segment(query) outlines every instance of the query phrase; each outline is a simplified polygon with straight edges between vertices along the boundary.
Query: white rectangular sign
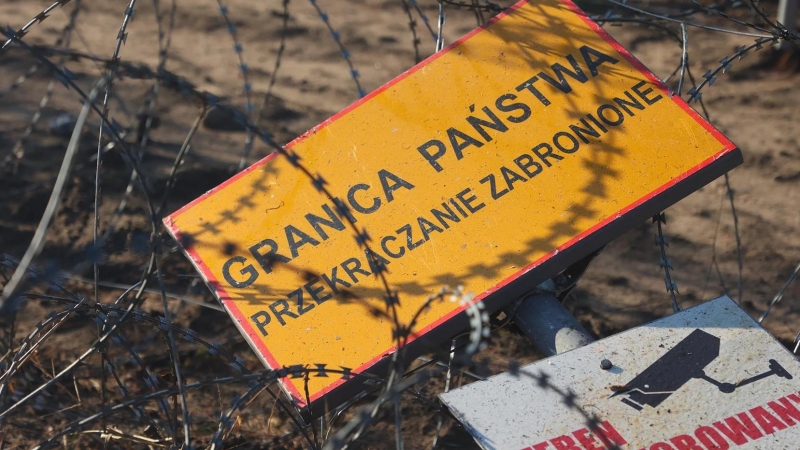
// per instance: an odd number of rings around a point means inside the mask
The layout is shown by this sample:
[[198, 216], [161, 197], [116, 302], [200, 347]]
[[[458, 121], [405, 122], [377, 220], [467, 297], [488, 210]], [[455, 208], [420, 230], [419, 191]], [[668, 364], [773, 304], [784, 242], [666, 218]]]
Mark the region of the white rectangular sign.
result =
[[[442, 400], [484, 448], [524, 450], [600, 450], [614, 448], [640, 450], [799, 449], [800, 440], [800, 362], [726, 296], [560, 355], [539, 361], [512, 373], [505, 373], [441, 395]], [[600, 367], [603, 360], [611, 361], [610, 369]]]

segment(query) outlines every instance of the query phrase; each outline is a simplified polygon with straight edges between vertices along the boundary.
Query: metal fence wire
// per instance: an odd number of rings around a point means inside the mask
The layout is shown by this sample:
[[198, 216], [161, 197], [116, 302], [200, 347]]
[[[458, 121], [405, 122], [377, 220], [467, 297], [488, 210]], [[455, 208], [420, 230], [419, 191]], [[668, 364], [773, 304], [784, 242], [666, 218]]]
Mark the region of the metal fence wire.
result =
[[[0, 448], [313, 448], [469, 448], [475, 444], [438, 401], [438, 394], [502, 370], [530, 377], [518, 368], [539, 357], [509, 324], [510, 310], [491, 317], [460, 286], [442, 286], [424, 302], [458, 301], [467, 305], [471, 329], [422, 357], [410, 359], [402, 350], [416, 323], [401, 323], [394, 307], [404, 294], [394, 290], [381, 261], [372, 260], [382, 281], [384, 306], [371, 312], [389, 319], [397, 346], [388, 376], [361, 375], [323, 361], [266, 371], [162, 227], [161, 218], [263, 156], [275, 151], [292, 163], [319, 191], [329, 194], [326, 181], [305, 167], [302, 160], [281, 145], [394, 76], [373, 59], [377, 51], [400, 52], [406, 70], [476, 25], [481, 25], [512, 4], [482, 0], [408, 0], [215, 2], [58, 0], [15, 24], [10, 18], [22, 17], [36, 2], [10, 1], [0, 6], [8, 22], [0, 52], [0, 128], [1, 213], [0, 279], [3, 284], [0, 347]], [[668, 1], [586, 0], [577, 3], [604, 27], [632, 28], [646, 40], [674, 42], [673, 70], [664, 77], [670, 87], [708, 117], [703, 95], [746, 56], [775, 52], [775, 43], [792, 53], [800, 35], [777, 20], [775, 4], [755, 1]], [[368, 390], [310, 422], [300, 416], [277, 387], [276, 379], [312, 377], [363, 377]], [[737, 265], [735, 301], [762, 305], [760, 321], [779, 308], [800, 267], [780, 276], [780, 291], [771, 299], [746, 298], [743, 287], [748, 262], [740, 231], [735, 192], [727, 175], [717, 224], [727, 208], [731, 211]], [[666, 214], [652, 219], [658, 257], [650, 265], [664, 271], [666, 309], [678, 311], [683, 301], [676, 285], [681, 276], [672, 259]], [[748, 42], [721, 56], [719, 63], [696, 72], [692, 39], [710, 41], [728, 33]], [[718, 224], [705, 286], [717, 275], [722, 291], [728, 292], [716, 252]], [[284, 92], [315, 98], [319, 108], [300, 112]], [[574, 394], [560, 390], [541, 376], [537, 385], [558, 392], [567, 404], [574, 404]], [[369, 249], [369, 235], [351, 221], [348, 225], [364, 249]], [[226, 52], [203, 46], [222, 41], [217, 29], [227, 34]], [[185, 46], [193, 47], [197, 57], [186, 60]], [[779, 66], [792, 57], [772, 56]], [[318, 57], [325, 61], [324, 67], [306, 61]], [[596, 418], [586, 415], [590, 428]]]

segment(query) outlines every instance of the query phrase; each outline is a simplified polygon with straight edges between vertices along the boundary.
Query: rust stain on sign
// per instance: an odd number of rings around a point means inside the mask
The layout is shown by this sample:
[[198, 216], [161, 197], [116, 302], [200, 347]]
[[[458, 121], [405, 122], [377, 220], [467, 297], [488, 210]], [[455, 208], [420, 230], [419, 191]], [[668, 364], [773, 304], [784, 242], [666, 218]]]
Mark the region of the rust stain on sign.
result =
[[[301, 366], [365, 372], [396, 349], [392, 322], [415, 323], [410, 341], [421, 348], [419, 337], [427, 334], [434, 341], [458, 330], [441, 326], [464, 310], [463, 304], [436, 301], [420, 312], [424, 299], [445, 285], [462, 286], [493, 309], [596, 248], [632, 224], [656, 212], [739, 163], [741, 156], [736, 148], [569, 1], [523, 1], [288, 145], [286, 155], [269, 156], [167, 218], [165, 222], [264, 362], [270, 367]], [[282, 385], [298, 406], [307, 406], [348, 380], [333, 375], [309, 377], [307, 398], [304, 377], [284, 379]], [[387, 305], [386, 285], [375, 273], [383, 271], [393, 300]]]

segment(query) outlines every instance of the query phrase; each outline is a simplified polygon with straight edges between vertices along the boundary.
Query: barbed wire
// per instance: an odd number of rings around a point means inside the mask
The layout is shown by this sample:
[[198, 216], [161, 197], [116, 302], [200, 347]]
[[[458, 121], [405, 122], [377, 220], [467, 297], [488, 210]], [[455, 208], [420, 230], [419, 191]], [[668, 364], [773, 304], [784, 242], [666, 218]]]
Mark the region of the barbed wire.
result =
[[[738, 267], [738, 304], [742, 307], [742, 300], [744, 285], [743, 273], [744, 267], [744, 260], [742, 244], [738, 221], [738, 216], [735, 204], [734, 193], [728, 173], [724, 173], [723, 177], [725, 186], [725, 191], [727, 195], [731, 209], [731, 213], [733, 221]], [[711, 120], [708, 109], [702, 99], [698, 97], [697, 100], [700, 104], [703, 115], [707, 120]], [[712, 267], [716, 262], [716, 239], [719, 226], [718, 222], [715, 232], [714, 241], [712, 251]], [[749, 50], [740, 47], [736, 49], [740, 61]], [[708, 81], [709, 86], [714, 82], [714, 76], [707, 72], [703, 77], [704, 81]], [[720, 64], [730, 64], [730, 58], [725, 57]], [[720, 280], [724, 291], [727, 291], [724, 284], [720, 273]], [[692, 83], [697, 85], [696, 81], [692, 76]], [[760, 47], [754, 47], [757, 51]], [[716, 269], [720, 270], [718, 264]], [[689, 96], [693, 95], [690, 91]]]
[[[64, 391], [71, 377], [78, 397], [77, 371], [93, 369], [92, 379], [99, 379], [100, 402], [83, 399], [59, 412], [63, 420], [48, 434], [37, 435], [35, 449], [59, 446], [63, 438], [179, 448], [228, 448], [244, 414], [267, 401], [291, 426], [266, 435], [266, 446], [300, 445], [315, 449], [345, 449], [367, 436], [377, 421], [388, 423], [396, 448], [406, 447], [404, 405], [414, 401], [431, 414], [431, 447], [441, 444], [444, 420], [452, 420], [435, 395], [452, 389], [454, 374], [480, 380], [488, 364], [473, 359], [485, 349], [494, 330], [484, 306], [459, 286], [434, 288], [409, 321], [401, 321], [395, 307], [404, 293], [392, 289], [384, 266], [372, 256], [370, 262], [382, 284], [382, 308], [374, 308], [364, 299], [352, 298], [389, 322], [395, 346], [386, 376], [359, 372], [321, 362], [266, 370], [253, 370], [249, 351], [244, 358], [235, 350], [243, 341], [237, 336], [221, 344], [182, 324], [187, 320], [179, 303], [168, 304], [168, 284], [177, 283], [172, 265], [181, 264], [166, 243], [160, 221], [181, 186], [180, 173], [210, 109], [226, 111], [247, 135], [237, 169], [243, 169], [257, 140], [292, 164], [321, 194], [333, 199], [327, 180], [307, 168], [297, 154], [283, 149], [262, 123], [262, 113], [271, 103], [280, 84], [278, 74], [291, 38], [289, 0], [283, 0], [278, 48], [265, 95], [258, 109], [252, 105], [254, 74], [244, 60], [242, 39], [224, 1], [216, 0], [233, 45], [245, 99], [244, 111], [234, 107], [228, 99], [202, 90], [180, 74], [166, 69], [177, 12], [175, 0], [166, 19], [158, 0], [153, 0], [159, 59], [154, 66], [120, 58], [137, 2], [128, 1], [110, 58], [70, 49], [70, 36], [90, 6], [77, 0], [54, 45], [32, 45], [25, 36], [68, 0], [49, 5], [21, 28], [1, 31], [6, 39], [0, 50], [0, 64], [14, 47], [29, 53], [35, 61], [0, 96], [19, 90], [34, 73], [46, 69], [53, 77], [17, 144], [23, 146], [37, 137], [35, 130], [58, 82], [64, 85], [71, 98], [83, 103], [51, 192], [51, 200], [23, 258], [0, 257], [0, 273], [4, 281], [6, 350], [0, 362], [0, 428], [5, 437], [10, 418], [35, 410], [41, 397]], [[606, 13], [592, 16], [601, 23], [646, 25], [679, 43], [681, 56], [670, 79], [677, 77], [676, 93], [704, 106], [702, 94], [738, 60], [780, 41], [800, 42], [798, 35], [774, 20], [752, 1], [747, 4], [759, 23], [740, 19], [730, 1], [708, 6], [693, 0], [670, 14], [629, 2], [608, 0]], [[90, 254], [73, 271], [37, 268], [39, 254], [68, 182], [79, 162], [83, 128], [95, 127], [93, 236]], [[321, 416], [318, 424], [299, 413], [273, 386], [280, 378], [303, 379], [308, 403], [308, 380], [326, 376], [361, 379], [368, 386], [359, 396]], [[157, 147], [151, 135], [157, 113], [156, 102], [168, 92], [179, 94], [181, 101], [196, 105], [196, 115], [169, 159], [169, 169], [161, 181], [142, 167], [145, 149]], [[421, 59], [418, 19], [427, 29], [438, 52], [444, 45], [445, 14], [468, 11], [479, 25], [504, 8], [494, 2], [439, 0], [420, 5], [417, 0], [402, 0], [395, 5], [401, 8], [412, 40], [414, 63]], [[431, 349], [426, 359], [416, 360], [406, 350], [421, 317], [435, 302], [460, 302], [470, 323], [464, 335], [454, 337], [446, 349]], [[141, 214], [150, 231], [138, 260], [139, 280], [130, 284], [100, 280], [104, 259], [126, 213]], [[696, 81], [691, 74], [689, 28], [753, 38], [755, 43], [739, 47]], [[130, 167], [126, 188], [101, 235], [101, 161], [116, 149]], [[53, 350], [62, 329], [87, 318], [97, 327], [96, 336], [80, 351], [53, 356], [52, 371], [41, 370], [38, 356]], [[110, 100], [117, 98], [124, 113], [126, 100], [115, 96], [115, 86], [134, 79], [150, 85], [132, 125], [124, 128], [113, 117], [116, 113]], [[359, 72], [340, 32], [317, 0], [309, 0], [344, 60], [359, 97], [365, 96]], [[680, 310], [663, 225], [667, 222], [663, 213], [654, 217], [664, 279], [674, 312]], [[199, 405], [193, 404], [202, 389], [216, 389], [220, 400], [231, 394], [225, 407], [220, 404], [211, 428], [198, 427]], [[734, 194], [726, 175], [726, 186], [736, 236], [739, 302], [744, 298], [744, 258]], [[569, 408], [578, 408], [573, 393], [554, 386], [545, 376], [525, 373], [513, 359], [506, 367], [512, 374], [534, 378], [540, 388], [556, 391]], [[88, 93], [66, 63], [89, 61], [104, 73]], [[337, 207], [337, 214], [345, 220], [360, 248], [370, 250], [370, 234], [350, 220], [347, 206]], [[22, 324], [16, 315], [32, 302], [45, 309], [58, 305], [46, 318]], [[200, 375], [189, 369], [190, 351], [202, 351], [214, 361], [213, 369]], [[83, 266], [93, 266], [92, 296], [70, 285], [66, 272], [82, 280]], [[798, 275], [799, 264], [760, 318], [764, 320]], [[135, 189], [142, 194], [145, 212], [134, 211], [129, 202]], [[170, 372], [158, 373], [148, 355], [157, 352]], [[103, 301], [105, 285], [121, 287], [125, 292]], [[736, 28], [725, 28], [703, 22], [706, 14]], [[437, 29], [432, 26], [426, 14], [436, 9]], [[146, 300], [159, 304], [152, 312], [144, 308]], [[419, 386], [437, 385], [433, 393], [422, 392]], [[130, 388], [134, 378], [145, 388]], [[218, 375], [223, 368], [234, 375]], [[589, 425], [597, 419], [585, 414]]]
[[414, 50], [414, 60], [415, 64], [421, 62], [419, 44], [420, 46], [420, 39], [418, 38], [416, 28], [417, 24], [412, 13], [411, 8], [407, 0], [401, 0], [402, 6], [405, 13], [408, 18], [408, 26], [412, 36], [412, 43]]
[[[253, 121], [253, 115], [255, 108], [251, 100], [252, 94], [252, 85], [249, 79], [249, 66], [245, 61], [243, 53], [244, 49], [238, 37], [237, 29], [230, 17], [228, 7], [224, 4], [222, 0], [217, 0], [219, 11], [225, 22], [227, 30], [232, 39], [234, 52], [238, 62], [238, 66], [243, 81], [242, 90], [245, 97], [245, 115], [249, 121]], [[247, 129], [244, 147], [238, 168], [239, 172], [244, 169], [253, 145], [253, 132]]]
[[339, 48], [340, 54], [347, 64], [349, 69], [349, 73], [356, 87], [358, 98], [364, 97], [366, 94], [361, 85], [359, 78], [360, 74], [356, 69], [352, 60], [350, 51], [347, 49], [342, 41], [340, 32], [335, 29], [331, 23], [328, 14], [323, 11], [319, 4], [318, 0], [309, 0], [316, 11], [320, 19], [324, 24], [330, 33], [331, 37]]
[[[792, 272], [784, 284], [779, 291], [773, 298], [769, 303], [766, 309], [759, 318], [757, 322], [761, 323], [765, 320], [770, 313], [773, 307], [779, 303], [782, 300], [786, 290], [797, 278], [800, 273], [800, 262]], [[797, 353], [797, 347], [795, 347], [794, 352]]]
[[262, 118], [262, 113], [269, 104], [272, 99], [272, 93], [277, 80], [277, 76], [279, 71], [286, 46], [286, 42], [288, 33], [290, 15], [289, 10], [290, 0], [282, 0], [282, 25], [280, 39], [278, 49], [266, 92], [255, 116], [255, 125], [260, 125]]
[[[44, 94], [26, 129], [16, 142], [11, 152], [11, 156], [13, 159], [12, 175], [17, 172], [19, 162], [24, 158], [24, 147], [26, 142], [34, 130], [40, 119], [44, 110], [48, 104], [58, 81], [54, 78], [49, 82]], [[75, 0], [72, 11], [69, 16], [69, 21], [62, 31], [54, 46], [59, 47], [63, 46], [68, 48], [71, 42], [72, 32], [76, 24], [82, 0]], [[0, 93], [0, 97], [17, 88], [23, 84], [30, 76], [37, 72], [40, 66], [39, 64], [34, 64], [28, 69], [24, 75], [15, 80], [11, 86], [5, 89]], [[62, 67], [66, 59], [62, 57], [57, 64]], [[10, 161], [4, 161], [7, 165]]]
[[682, 311], [677, 300], [678, 286], [672, 279], [671, 271], [673, 270], [672, 260], [667, 255], [666, 249], [669, 245], [668, 237], [663, 234], [662, 225], [666, 224], [666, 215], [662, 212], [652, 218], [657, 227], [657, 233], [655, 237], [655, 244], [660, 248], [660, 254], [659, 267], [664, 270], [664, 278], [666, 290], [670, 295], [672, 310], [676, 313]]
[[[137, 160], [141, 161], [145, 150], [149, 143], [150, 135], [154, 122], [154, 115], [160, 87], [160, 79], [154, 79], [152, 87], [144, 103], [144, 107], [139, 115], [139, 121], [137, 131], [138, 150], [136, 154]], [[163, 20], [160, 10], [160, 0], [153, 0], [153, 4], [156, 21], [159, 46], [158, 61], [156, 72], [163, 71], [167, 62], [169, 49], [171, 45], [176, 11], [176, 0], [172, 0], [172, 5], [169, 17], [169, 25], [164, 33]], [[109, 222], [100, 242], [105, 243], [116, 229], [118, 222], [122, 217], [136, 185], [137, 177], [136, 171], [131, 171], [130, 178], [113, 216]], [[104, 152], [112, 149], [106, 146]], [[118, 71], [120, 61], [115, 66]], [[113, 145], [113, 142], [108, 144]]]
[[[123, 20], [118, 33], [113, 53], [111, 58], [112, 66], [104, 76], [104, 94], [102, 104], [103, 115], [101, 117], [97, 140], [94, 193], [93, 228], [93, 248], [97, 252], [99, 248], [99, 240], [100, 217], [99, 210], [100, 206], [101, 172], [103, 145], [103, 133], [106, 127], [105, 117], [110, 113], [108, 103], [112, 90], [121, 50], [127, 39], [127, 28], [134, 16], [136, 0], [131, 0], [124, 12]], [[106, 370], [108, 366], [107, 361], [108, 357], [105, 346], [100, 346], [101, 366], [101, 408], [105, 409], [107, 400], [106, 384], [107, 378]], [[95, 301], [99, 301], [99, 288], [98, 283], [100, 278], [99, 265], [99, 257], [95, 257], [92, 262], [94, 287], [93, 293]], [[105, 320], [98, 329], [98, 339], [106, 329]], [[101, 425], [102, 429], [106, 429], [105, 420]], [[113, 122], [110, 126], [116, 126]]]
[[34, 26], [43, 22], [48, 18], [50, 13], [57, 8], [62, 7], [70, 2], [72, 0], [57, 0], [49, 6], [36, 15], [31, 20], [16, 31], [9, 27], [5, 34], [7, 39], [0, 48], [0, 59], [4, 56], [6, 50], [12, 43], [21, 41], [30, 30]]

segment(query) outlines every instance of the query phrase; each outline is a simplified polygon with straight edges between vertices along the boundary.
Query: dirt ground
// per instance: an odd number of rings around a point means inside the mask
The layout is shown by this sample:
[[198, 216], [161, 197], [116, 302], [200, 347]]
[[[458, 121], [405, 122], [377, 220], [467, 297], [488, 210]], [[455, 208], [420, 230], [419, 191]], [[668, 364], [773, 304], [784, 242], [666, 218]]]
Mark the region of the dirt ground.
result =
[[[798, 63], [792, 58], [774, 61], [768, 48], [735, 62], [702, 96], [711, 121], [743, 150], [744, 164], [730, 173], [736, 222], [724, 179], [718, 179], [667, 210], [665, 230], [680, 304], [685, 307], [726, 294], [741, 302], [746, 311], [757, 318], [789, 277], [800, 258], [800, 97]], [[283, 35], [285, 44], [270, 103], [259, 118], [282, 145], [355, 101], [359, 94], [346, 60], [312, 2], [291, 1], [285, 33], [282, 1], [225, 0], [228, 17], [236, 31], [236, 45], [216, 1], [177, 2], [165, 68], [204, 90], [227, 99], [244, 110], [247, 100], [235, 45], [241, 46], [252, 91], [251, 101], [257, 109], [270, 85]], [[0, 58], [0, 252], [18, 260], [25, 251], [44, 210], [72, 128], [57, 123], [74, 119], [80, 109], [79, 97], [58, 82], [31, 135], [22, 138], [54, 74], [43, 67], [13, 90], [5, 91], [36, 62], [28, 52], [12, 45]], [[148, 260], [148, 218], [142, 197], [134, 192], [114, 226], [107, 245], [99, 254], [91, 249], [94, 193], [94, 159], [99, 119], [92, 117], [63, 197], [62, 206], [51, 227], [37, 267], [63, 272], [62, 283], [71, 293], [93, 299], [90, 260], [99, 258], [102, 301], [112, 301], [138, 280]], [[642, 223], [605, 247], [565, 303], [593, 334], [601, 338], [672, 313], [652, 223]], [[415, 10], [417, 50], [402, 0], [318, 0], [358, 71], [357, 81], [366, 93], [374, 90], [433, 52], [435, 42]], [[7, 419], [3, 441], [7, 448], [28, 448], [74, 421], [100, 409], [99, 358], [91, 357], [66, 381], [56, 382], [43, 399], [26, 405]], [[170, 213], [233, 175], [241, 157], [246, 134], [224, 117], [214, 114], [199, 127], [164, 209]], [[200, 110], [196, 102], [163, 88], [156, 99], [154, 126], [140, 160], [155, 198], [160, 201], [173, 160]], [[90, 316], [74, 317], [57, 329], [15, 379], [4, 408], [47, 380], [86, 349], [99, 333]], [[409, 448], [429, 447], [442, 416], [442, 448], [464, 448], [471, 439], [460, 426], [415, 397], [434, 398], [443, 388], [443, 376], [436, 376], [403, 404], [403, 432]], [[127, 2], [85, 1], [81, 5], [69, 48], [104, 58], [111, 57]], [[270, 439], [293, 430], [290, 422], [264, 393], [237, 419], [226, 448], [293, 447], [298, 441], [294, 435], [281, 443]], [[197, 331], [205, 339], [242, 358], [251, 371], [261, 366], [223, 312], [170, 299], [177, 324]], [[155, 68], [159, 62], [158, 6], [163, 29], [168, 28], [171, 1], [137, 2], [120, 55], [122, 60]], [[680, 44], [656, 30], [630, 24], [605, 28], [659, 77], [668, 78], [682, 59]], [[698, 80], [738, 47], [752, 43], [754, 38], [689, 28], [689, 68]], [[191, 393], [193, 427], [199, 445], [208, 442], [233, 395], [246, 390], [246, 386], [216, 385]], [[114, 150], [103, 157], [100, 231], [108, 230], [127, 187], [131, 170]], [[163, 263], [167, 293], [212, 306], [215, 302], [180, 252], [170, 247]], [[118, 80], [110, 104], [111, 116], [135, 137], [144, 102], [153, 82], [125, 78]], [[128, 329], [130, 345], [146, 367], [168, 384], [169, 361], [159, 329], [145, 320]], [[525, 363], [539, 358], [533, 347], [510, 328], [496, 331], [488, 348], [476, 356], [487, 359], [489, 372], [503, 371], [511, 360]], [[793, 283], [763, 325], [789, 347], [800, 329], [800, 283]], [[234, 372], [203, 345], [181, 342], [181, 357], [187, 380], [201, 380]], [[31, 29], [24, 42], [51, 47], [62, 34], [76, 0]], [[16, 30], [50, 4], [45, 0], [5, 0], [0, 3], [0, 18]], [[40, 298], [28, 300], [16, 319], [16, 343], [61, 303]], [[443, 42], [452, 42], [492, 14], [448, 7]], [[394, 415], [382, 412], [361, 442], [364, 448], [389, 448], [394, 443]], [[100, 63], [81, 58], [66, 58], [64, 63], [87, 92], [103, 71]], [[139, 394], [148, 392], [136, 365], [129, 362], [117, 366], [123, 381]], [[99, 437], [88, 432], [57, 440], [65, 446], [101, 447]], [[142, 309], [156, 314], [162, 305], [159, 295], [147, 294]], [[436, 31], [436, 1], [418, 2]], [[271, 149], [257, 142], [248, 158], [249, 164], [267, 155]], [[732, 27], [723, 19], [701, 15], [696, 18], [710, 25]], [[147, 448], [145, 443], [111, 439], [111, 445]], [[33, 281], [30, 292], [55, 294], [53, 289]], [[149, 403], [144, 409], [158, 422], [159, 407]], [[124, 428], [124, 415], [107, 423]], [[130, 359], [119, 347], [110, 356]], [[742, 263], [740, 278], [737, 225]], [[458, 384], [470, 378], [458, 375]]]

